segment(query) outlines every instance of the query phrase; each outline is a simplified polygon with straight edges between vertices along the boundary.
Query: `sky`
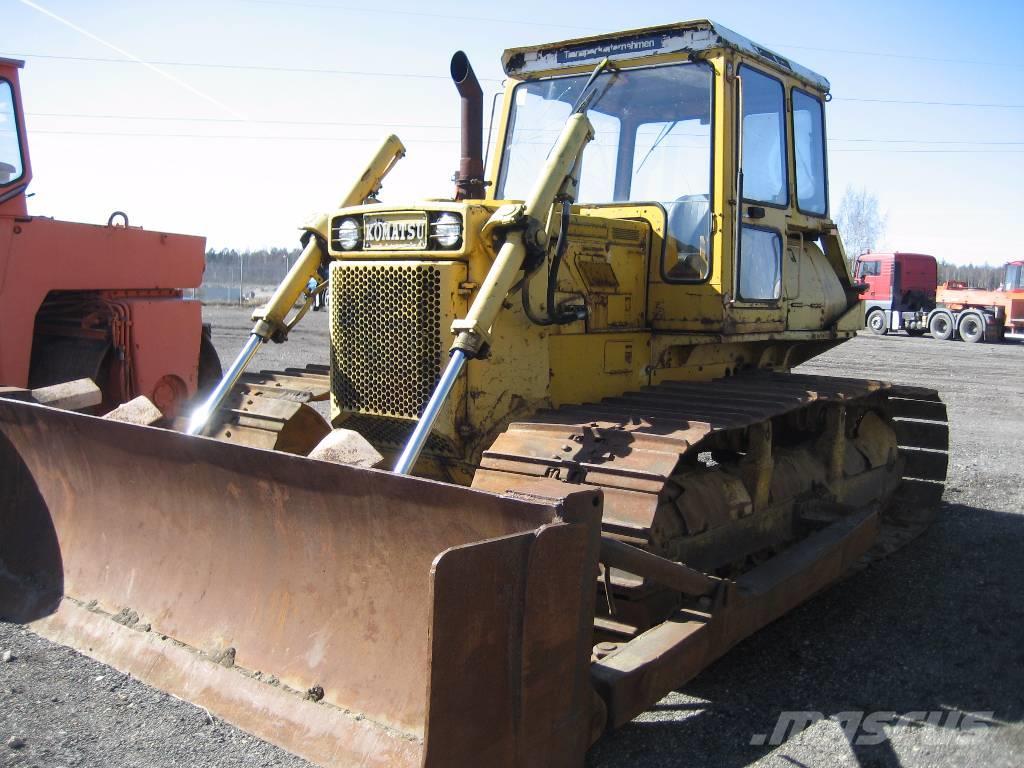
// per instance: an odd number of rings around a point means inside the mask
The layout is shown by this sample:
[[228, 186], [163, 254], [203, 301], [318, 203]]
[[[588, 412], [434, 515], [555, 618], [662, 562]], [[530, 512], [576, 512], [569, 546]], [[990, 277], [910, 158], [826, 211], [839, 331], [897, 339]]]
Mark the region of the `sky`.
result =
[[298, 245], [298, 227], [319, 210], [331, 209], [384, 135], [396, 132], [409, 151], [384, 184], [385, 203], [450, 196], [458, 157], [458, 97], [448, 77], [448, 61], [455, 50], [466, 50], [489, 100], [502, 88], [500, 58], [503, 49], [712, 15], [712, 19], [828, 77], [834, 98], [827, 106], [830, 193], [833, 214], [847, 187], [865, 188], [875, 194], [888, 222], [879, 250], [919, 251], [953, 262], [999, 264], [1020, 256], [1016, 226], [1024, 208], [1024, 42], [1024, 3], [982, 0], [966, 6], [949, 0], [729, 3], [520, 0], [514, 4], [354, 0], [176, 0], [169, 2], [94, 0], [0, 0], [0, 56], [26, 59], [22, 83], [34, 177], [30, 213], [102, 224], [113, 210], [125, 210], [133, 226], [204, 235], [210, 247], [248, 249]]

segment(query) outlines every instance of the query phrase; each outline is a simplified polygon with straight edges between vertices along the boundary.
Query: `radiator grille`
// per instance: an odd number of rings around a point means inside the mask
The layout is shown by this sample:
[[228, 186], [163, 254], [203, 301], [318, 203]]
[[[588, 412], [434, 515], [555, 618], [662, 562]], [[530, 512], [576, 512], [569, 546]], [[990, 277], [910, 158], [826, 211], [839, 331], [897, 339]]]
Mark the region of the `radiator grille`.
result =
[[431, 265], [363, 265], [335, 264], [331, 271], [331, 383], [337, 406], [344, 411], [404, 418], [417, 418], [429, 400], [441, 374], [441, 272]]
[[[346, 419], [340, 426], [357, 432], [378, 448], [399, 450], [407, 443], [416, 425], [415, 421], [377, 416], [370, 416], [357, 414]], [[433, 432], [428, 437], [424, 448], [425, 452], [440, 455], [453, 455], [455, 451], [450, 441]]]

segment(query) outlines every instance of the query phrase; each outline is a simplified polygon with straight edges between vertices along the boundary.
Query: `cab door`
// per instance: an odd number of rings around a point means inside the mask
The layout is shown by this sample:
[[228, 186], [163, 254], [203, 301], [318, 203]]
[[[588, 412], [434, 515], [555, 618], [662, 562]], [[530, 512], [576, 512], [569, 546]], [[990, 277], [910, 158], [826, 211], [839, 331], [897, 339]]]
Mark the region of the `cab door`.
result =
[[742, 173], [739, 233], [739, 246], [736, 250], [732, 299], [728, 311], [732, 333], [776, 332], [785, 329], [784, 296], [792, 299], [799, 275], [786, 279], [786, 270], [797, 268], [788, 257], [786, 240], [788, 213], [790, 208], [787, 151], [787, 130], [785, 88], [781, 80], [748, 64], [741, 64], [738, 69], [740, 83], [738, 97], [743, 108], [739, 129], [737, 162]]

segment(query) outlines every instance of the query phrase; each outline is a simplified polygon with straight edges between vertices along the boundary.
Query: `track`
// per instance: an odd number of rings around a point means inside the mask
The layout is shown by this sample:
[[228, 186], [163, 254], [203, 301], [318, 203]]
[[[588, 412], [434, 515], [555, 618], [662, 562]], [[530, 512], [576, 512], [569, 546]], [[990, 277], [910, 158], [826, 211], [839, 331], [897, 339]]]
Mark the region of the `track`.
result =
[[[875, 381], [765, 372], [754, 372], [704, 383], [669, 383], [591, 404], [568, 406], [538, 414], [536, 420], [512, 424], [485, 453], [472, 485], [483, 490], [563, 495], [569, 487], [597, 487], [604, 492], [603, 525], [607, 533], [709, 574], [735, 578], [826, 526], [874, 505], [881, 510], [879, 537], [859, 565], [892, 552], [922, 532], [935, 515], [946, 475], [949, 443], [946, 410], [934, 390]], [[626, 640], [668, 618], [681, 603], [656, 583], [611, 569], [608, 579], [607, 615], [598, 618], [599, 636]], [[898, 459], [885, 441], [898, 445]]]
[[[716, 445], [723, 445], [730, 435], [772, 420], [820, 420], [823, 408], [831, 405], [862, 410], [874, 408], [885, 410], [895, 423], [901, 454], [906, 458], [904, 506], [934, 507], [940, 497], [947, 467], [948, 431], [945, 408], [935, 391], [874, 381], [775, 373], [756, 373], [703, 383], [670, 383], [592, 404], [565, 407], [539, 414], [536, 421], [512, 424], [485, 453], [473, 486], [490, 490], [536, 490], [540, 478], [600, 487], [605, 493], [605, 521], [608, 530], [645, 544], [652, 544], [652, 524], [667, 481], [681, 466]], [[900, 516], [909, 524], [913, 518], [906, 510]]]

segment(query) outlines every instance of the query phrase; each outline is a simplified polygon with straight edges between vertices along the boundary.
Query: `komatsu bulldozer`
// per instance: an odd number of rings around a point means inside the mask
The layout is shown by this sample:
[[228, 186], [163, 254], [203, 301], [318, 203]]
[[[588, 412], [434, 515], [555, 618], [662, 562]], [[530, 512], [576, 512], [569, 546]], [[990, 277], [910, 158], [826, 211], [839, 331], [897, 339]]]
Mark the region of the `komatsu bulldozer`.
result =
[[[880, 382], [793, 374], [789, 369], [853, 337], [864, 318], [838, 231], [829, 216], [824, 113], [830, 85], [823, 77], [715, 23], [694, 21], [505, 51], [502, 60], [507, 79], [486, 175], [480, 88], [463, 53], [450, 67], [463, 104], [462, 158], [452, 199], [394, 203], [380, 201], [381, 182], [406, 150], [390, 136], [339, 203], [305, 227], [303, 254], [268, 304], [255, 313], [253, 333], [214, 391], [175, 432], [0, 399], [2, 614], [163, 688], [321, 765], [578, 766], [601, 733], [628, 722], [752, 633], [867, 561], [908, 541], [926, 525], [941, 496], [949, 449], [945, 409], [935, 391]], [[251, 447], [246, 407], [261, 397], [292, 401], [330, 396], [332, 437], [346, 442], [348, 460], [328, 461], [313, 440], [286, 453]], [[243, 375], [264, 342], [281, 342], [319, 292], [329, 292], [330, 367]]]

